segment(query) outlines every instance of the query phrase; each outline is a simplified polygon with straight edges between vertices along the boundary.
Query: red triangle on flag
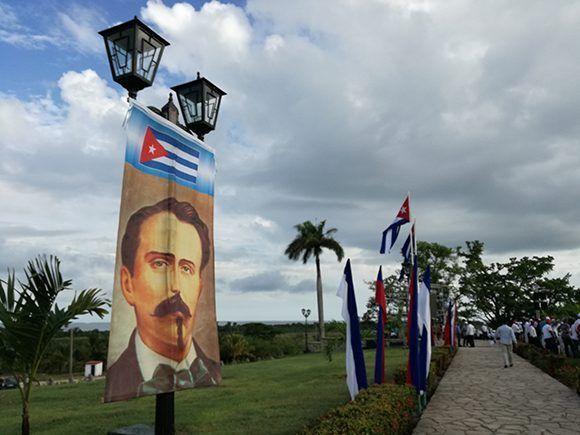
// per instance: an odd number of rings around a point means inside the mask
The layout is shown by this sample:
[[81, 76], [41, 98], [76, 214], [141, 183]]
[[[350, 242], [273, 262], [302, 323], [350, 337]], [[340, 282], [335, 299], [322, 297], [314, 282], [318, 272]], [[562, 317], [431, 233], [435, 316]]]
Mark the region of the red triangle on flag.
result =
[[410, 221], [410, 213], [409, 200], [409, 196], [407, 196], [397, 215], [397, 218], [402, 218], [408, 221]]
[[147, 128], [143, 142], [140, 157], [140, 162], [144, 163], [157, 158], [167, 156], [168, 154], [164, 147], [161, 145], [155, 136], [152, 129], [148, 126]]

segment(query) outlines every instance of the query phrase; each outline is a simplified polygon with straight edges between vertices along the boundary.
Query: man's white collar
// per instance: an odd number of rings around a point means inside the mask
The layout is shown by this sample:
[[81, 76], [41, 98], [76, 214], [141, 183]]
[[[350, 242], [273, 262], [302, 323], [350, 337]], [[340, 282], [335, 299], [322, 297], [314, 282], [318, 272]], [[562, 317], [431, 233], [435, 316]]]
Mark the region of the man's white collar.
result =
[[155, 370], [159, 364], [165, 364], [171, 366], [176, 371], [190, 368], [197, 356], [194, 344], [191, 343], [190, 349], [185, 358], [181, 361], [179, 363], [171, 359], [157, 353], [144, 344], [137, 330], [135, 339], [136, 355], [143, 379], [146, 381], [150, 380], [153, 376]]

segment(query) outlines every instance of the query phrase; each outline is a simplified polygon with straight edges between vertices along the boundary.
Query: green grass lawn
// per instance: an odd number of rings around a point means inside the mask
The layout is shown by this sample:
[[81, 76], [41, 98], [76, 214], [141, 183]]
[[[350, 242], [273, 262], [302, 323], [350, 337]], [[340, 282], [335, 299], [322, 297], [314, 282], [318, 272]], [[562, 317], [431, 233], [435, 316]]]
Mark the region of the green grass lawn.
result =
[[[344, 353], [335, 353], [332, 362], [328, 362], [320, 353], [223, 367], [223, 382], [219, 387], [185, 391], [175, 394], [175, 415], [177, 433], [215, 432], [224, 433], [294, 433], [328, 410], [347, 401], [349, 397], [345, 382]], [[111, 404], [101, 403], [105, 382], [101, 380], [90, 383], [40, 387], [33, 388], [31, 403], [31, 433], [36, 434], [103, 434], [115, 428], [141, 423], [154, 425], [154, 397], [149, 397]], [[20, 429], [20, 398], [17, 390], [0, 391], [0, 434], [18, 434]], [[399, 349], [389, 349], [387, 356], [387, 376], [393, 373], [393, 369], [406, 363], [406, 352]], [[366, 351], [365, 356], [369, 381], [373, 380], [374, 351]]]

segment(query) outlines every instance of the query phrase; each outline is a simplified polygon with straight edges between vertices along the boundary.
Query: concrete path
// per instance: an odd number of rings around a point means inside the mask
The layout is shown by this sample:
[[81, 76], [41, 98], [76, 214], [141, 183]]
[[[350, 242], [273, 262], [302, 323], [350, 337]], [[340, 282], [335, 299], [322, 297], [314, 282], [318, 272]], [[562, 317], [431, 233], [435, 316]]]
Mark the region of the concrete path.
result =
[[474, 348], [460, 348], [417, 425], [414, 434], [468, 434], [472, 435], [488, 433], [507, 434], [580, 434], [580, 398], [573, 390], [554, 379], [518, 356], [514, 354], [514, 367], [505, 369], [500, 347], [483, 346]]

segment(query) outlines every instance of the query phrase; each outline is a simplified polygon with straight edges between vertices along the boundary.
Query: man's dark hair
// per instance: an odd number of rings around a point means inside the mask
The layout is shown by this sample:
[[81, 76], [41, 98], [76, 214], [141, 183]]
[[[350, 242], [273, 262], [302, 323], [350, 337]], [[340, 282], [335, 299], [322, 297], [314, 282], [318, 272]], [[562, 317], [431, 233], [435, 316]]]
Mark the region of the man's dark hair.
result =
[[122, 240], [121, 249], [122, 264], [133, 274], [136, 254], [140, 241], [140, 234], [142, 225], [145, 220], [159, 213], [165, 212], [169, 212], [174, 214], [179, 221], [193, 225], [200, 237], [202, 248], [202, 254], [201, 269], [205, 267], [209, 260], [210, 254], [210, 244], [208, 228], [200, 218], [194, 207], [189, 202], [181, 202], [172, 197], [168, 197], [153, 205], [144, 207], [133, 214], [127, 222], [125, 233]]

